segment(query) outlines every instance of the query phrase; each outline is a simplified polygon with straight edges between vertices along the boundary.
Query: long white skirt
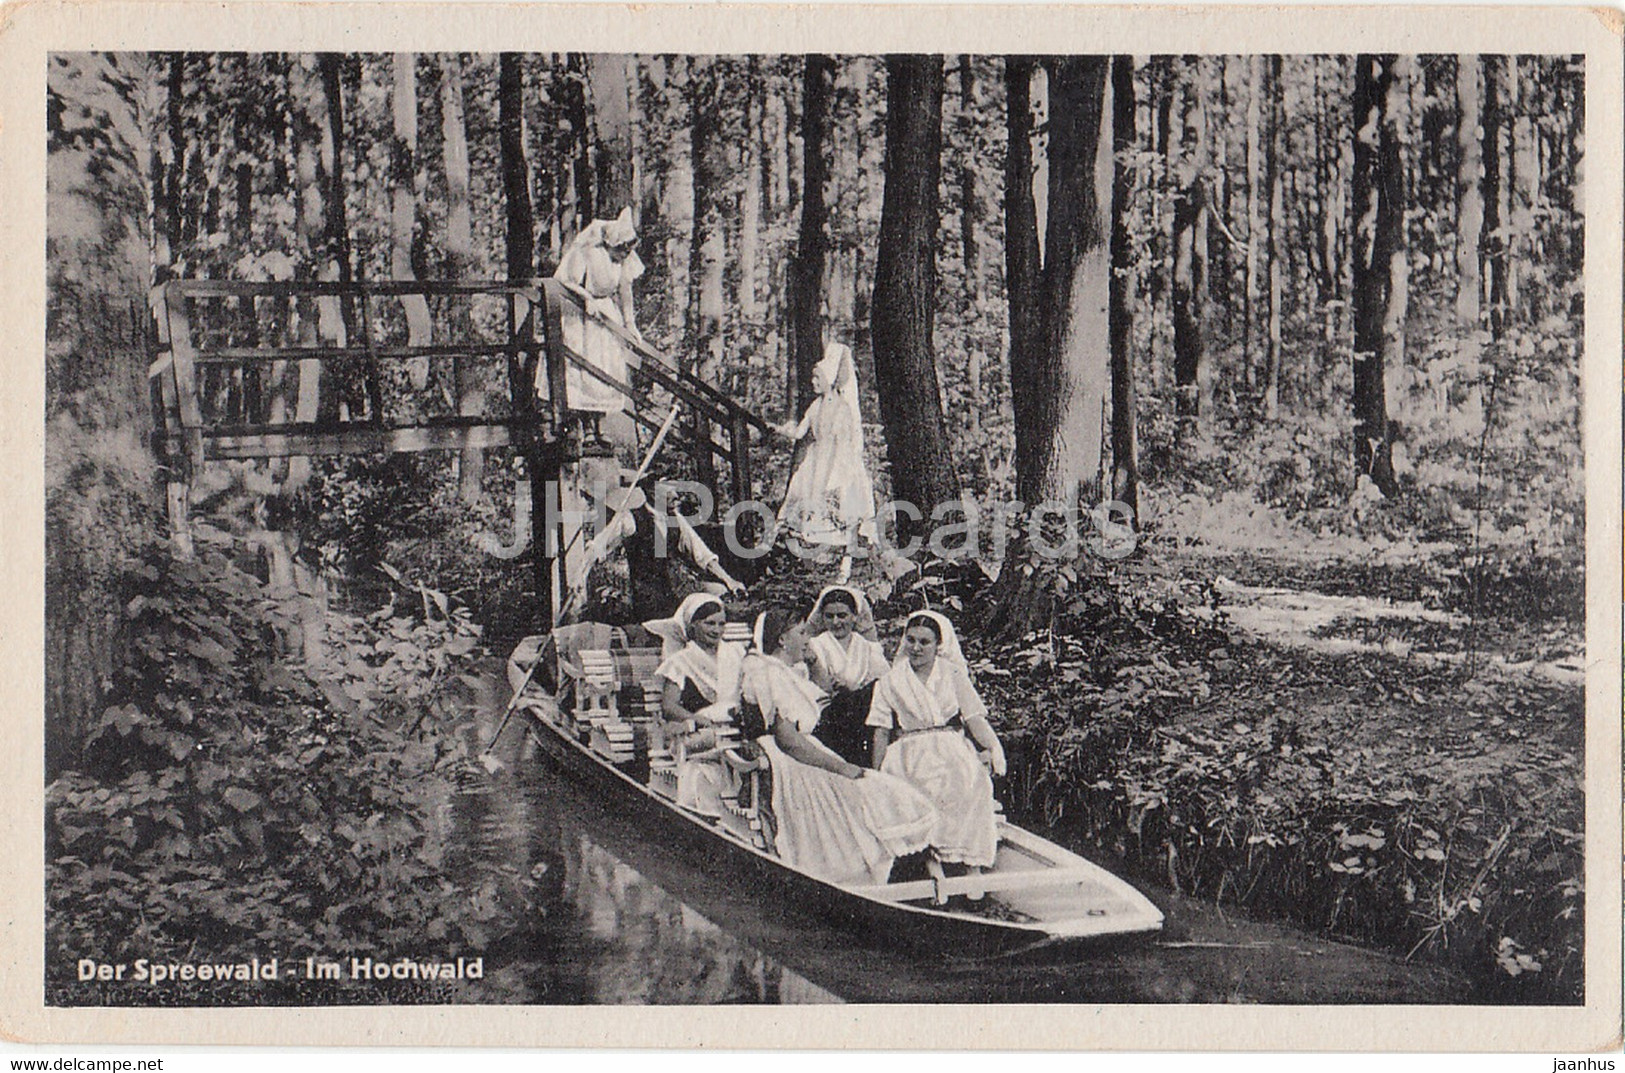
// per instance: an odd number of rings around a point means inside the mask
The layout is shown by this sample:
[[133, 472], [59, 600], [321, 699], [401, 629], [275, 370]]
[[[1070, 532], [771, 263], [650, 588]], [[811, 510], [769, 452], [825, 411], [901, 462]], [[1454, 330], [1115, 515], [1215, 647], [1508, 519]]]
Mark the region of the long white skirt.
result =
[[[561, 310], [561, 331], [565, 345], [608, 376], [621, 383], [627, 383], [629, 365], [626, 346], [613, 332], [594, 319], [585, 317], [574, 304], [566, 303]], [[565, 371], [567, 405], [574, 410], [609, 414], [623, 412], [626, 398], [621, 392], [570, 362]], [[620, 311], [611, 305], [606, 310], [617, 323], [621, 322]]]
[[907, 734], [889, 745], [882, 764], [883, 772], [902, 778], [923, 792], [937, 808], [937, 821], [928, 840], [940, 860], [984, 867], [992, 866], [998, 844], [991, 777], [968, 739], [958, 731], [942, 730]]
[[776, 824], [775, 847], [786, 864], [833, 883], [885, 883], [894, 858], [925, 849], [937, 813], [925, 796], [904, 781], [873, 770], [856, 780], [791, 759], [769, 735], [758, 740], [772, 764], [772, 807]]

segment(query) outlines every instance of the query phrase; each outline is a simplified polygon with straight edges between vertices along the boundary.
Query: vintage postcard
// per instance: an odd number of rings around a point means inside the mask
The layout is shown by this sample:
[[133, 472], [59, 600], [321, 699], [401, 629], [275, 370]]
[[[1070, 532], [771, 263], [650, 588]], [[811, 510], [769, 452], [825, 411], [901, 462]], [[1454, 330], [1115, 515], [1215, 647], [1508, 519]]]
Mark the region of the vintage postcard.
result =
[[0, 237], [6, 316], [7, 804], [0, 1027], [18, 1041], [854, 1048], [1589, 1050], [1619, 1046], [1621, 1016], [1621, 16], [1590, 9], [109, 3], [0, 8]]

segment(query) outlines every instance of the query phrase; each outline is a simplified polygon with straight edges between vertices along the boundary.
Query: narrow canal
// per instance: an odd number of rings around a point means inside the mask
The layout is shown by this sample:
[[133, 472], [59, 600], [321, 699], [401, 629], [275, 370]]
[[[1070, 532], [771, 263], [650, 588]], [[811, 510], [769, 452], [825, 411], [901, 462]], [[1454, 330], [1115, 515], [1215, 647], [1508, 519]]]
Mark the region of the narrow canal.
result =
[[1041, 960], [960, 960], [873, 948], [784, 904], [774, 904], [698, 860], [619, 820], [613, 800], [596, 800], [532, 749], [508, 745], [499, 772], [467, 772], [441, 803], [445, 863], [462, 879], [463, 891], [493, 924], [485, 978], [467, 998], [477, 1002], [528, 1004], [672, 1004], [886, 1002], [1446, 1003], [1472, 1000], [1464, 981], [1442, 969], [1315, 937], [1287, 927], [1245, 920], [1228, 909], [1147, 888], [1168, 918], [1161, 937], [1124, 950], [1047, 955]]

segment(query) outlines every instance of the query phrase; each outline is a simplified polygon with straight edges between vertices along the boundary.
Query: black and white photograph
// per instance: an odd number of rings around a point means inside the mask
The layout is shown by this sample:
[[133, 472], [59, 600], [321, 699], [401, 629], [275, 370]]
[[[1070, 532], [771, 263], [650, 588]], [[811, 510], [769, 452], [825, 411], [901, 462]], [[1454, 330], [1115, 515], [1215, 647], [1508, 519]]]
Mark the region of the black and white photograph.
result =
[[1541, 1008], [1556, 1016], [1618, 1001], [1618, 574], [1618, 508], [1618, 463], [1619, 353], [1588, 353], [1588, 318], [1618, 327], [1618, 248], [1600, 259], [1593, 182], [1619, 189], [1618, 130], [1598, 155], [1587, 43], [1486, 50], [1342, 50], [1146, 49], [1070, 35], [1058, 46], [840, 49], [691, 47], [692, 36], [608, 52], [528, 25], [521, 51], [399, 49], [332, 32], [324, 48], [52, 47], [44, 62], [43, 189], [43, 340], [17, 359], [43, 372], [43, 690], [28, 760], [43, 812], [18, 817], [43, 849], [42, 979], [23, 981], [49, 1013], [115, 1008], [688, 1007], [796, 1005]]

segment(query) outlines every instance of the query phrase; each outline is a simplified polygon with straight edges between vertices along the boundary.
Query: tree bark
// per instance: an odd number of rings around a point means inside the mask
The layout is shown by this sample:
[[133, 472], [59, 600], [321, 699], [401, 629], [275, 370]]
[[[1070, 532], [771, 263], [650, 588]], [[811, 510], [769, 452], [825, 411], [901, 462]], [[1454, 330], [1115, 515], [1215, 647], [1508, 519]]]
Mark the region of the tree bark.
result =
[[[959, 499], [959, 491], [942, 415], [932, 337], [937, 279], [935, 258], [939, 199], [943, 65], [941, 56], [895, 55], [887, 58], [887, 101], [884, 193], [871, 319], [875, 369], [895, 496], [915, 505], [928, 520], [936, 504]], [[898, 529], [905, 540], [921, 529], [900, 516]]]
[[1266, 184], [1269, 198], [1268, 247], [1268, 298], [1266, 358], [1263, 389], [1263, 415], [1266, 422], [1276, 419], [1279, 402], [1282, 354], [1282, 329], [1284, 293], [1283, 274], [1288, 255], [1284, 163], [1286, 155], [1285, 122], [1282, 79], [1282, 56], [1275, 55], [1269, 58], [1271, 88], [1269, 141], [1266, 162]]
[[1133, 56], [1119, 54], [1112, 59], [1111, 84], [1113, 154], [1111, 200], [1108, 209], [1110, 219], [1111, 277], [1109, 324], [1112, 396], [1111, 411], [1112, 498], [1130, 508], [1131, 522], [1138, 529], [1138, 478], [1136, 428], [1137, 423], [1133, 344], [1133, 311], [1136, 289], [1128, 211], [1135, 173], [1129, 161], [1136, 146], [1134, 72]]
[[1398, 492], [1392, 466], [1384, 371], [1391, 342], [1392, 258], [1403, 255], [1403, 180], [1388, 99], [1394, 85], [1394, 56], [1362, 54], [1357, 58], [1353, 104], [1354, 118], [1353, 227], [1356, 251], [1353, 259], [1354, 377], [1353, 403], [1355, 476], [1366, 476], [1387, 497]]
[[813, 368], [821, 357], [823, 283], [828, 245], [828, 212], [825, 198], [828, 180], [827, 149], [830, 131], [830, 103], [833, 90], [834, 62], [829, 56], [810, 54], [805, 58], [801, 123], [802, 155], [801, 211], [796, 251], [789, 265], [792, 379], [791, 420], [796, 419], [813, 397]]
[[635, 193], [631, 124], [631, 115], [629, 107], [627, 57], [610, 54], [596, 54], [588, 58], [583, 73], [585, 79], [584, 94], [590, 102], [589, 128], [595, 152], [595, 206], [602, 217], [611, 219], [624, 207], [630, 207], [635, 216], [640, 212]]
[[[412, 281], [416, 279], [412, 263], [412, 248], [415, 234], [418, 178], [416, 155], [417, 127], [416, 53], [396, 53], [393, 57], [391, 172], [392, 196], [390, 270], [395, 281]], [[430, 316], [426, 300], [422, 295], [403, 295], [401, 300], [408, 327], [408, 346], [429, 346], [432, 333]], [[411, 385], [421, 392], [428, 384], [429, 367], [426, 359], [415, 359], [408, 365]]]
[[1050, 106], [1048, 214], [1043, 268], [1041, 350], [1022, 377], [1036, 380], [1049, 402], [1033, 432], [1042, 438], [1037, 471], [1025, 482], [1039, 498], [1070, 502], [1085, 488], [1098, 493], [1103, 404], [1108, 392], [1111, 361], [1109, 321], [1111, 198], [1113, 172], [1110, 153], [1111, 130], [1103, 125], [1109, 58], [1095, 56], [1059, 58], [1050, 64], [1049, 95]]
[[1034, 489], [1023, 486], [1022, 475], [1039, 473], [1041, 441], [1027, 432], [1046, 404], [1038, 385], [1024, 376], [1038, 352], [1041, 325], [1039, 291], [1042, 266], [1037, 221], [1032, 144], [1031, 84], [1035, 63], [1029, 57], [1011, 56], [1006, 59], [1007, 137], [1004, 191], [1006, 281], [1009, 327], [1009, 366], [1014, 426], [1018, 500], [1034, 502]]
[[1499, 339], [1504, 329], [1506, 297], [1504, 223], [1506, 218], [1503, 208], [1504, 191], [1501, 142], [1503, 126], [1503, 79], [1502, 66], [1497, 57], [1486, 55], [1484, 59], [1484, 93], [1482, 119], [1483, 198], [1484, 212], [1481, 264], [1483, 293], [1488, 297], [1490, 326], [1492, 338]]
[[[1028, 505], [1063, 505], [1071, 514], [1070, 532], [1050, 543], [1064, 554], [1075, 533], [1080, 538], [1080, 498], [1099, 492], [1103, 411], [1114, 368], [1112, 257], [1112, 205], [1117, 182], [1112, 153], [1116, 122], [1104, 124], [1110, 57], [1059, 57], [1048, 62], [1047, 214], [1039, 286], [1038, 327], [1033, 345], [1019, 356], [1013, 351], [1010, 371], [1013, 397], [1026, 396], [1016, 415], [1018, 498]], [[988, 627], [996, 637], [1020, 638], [1050, 619], [1055, 593], [1030, 569], [1030, 556], [1052, 551], [1032, 544], [1024, 532], [1008, 549]], [[1012, 112], [1021, 104], [1019, 88], [1012, 84]], [[1132, 86], [1126, 104], [1132, 109]]]
[[[721, 137], [718, 92], [718, 58], [690, 56], [688, 92], [692, 170], [692, 229], [689, 250], [689, 318], [689, 370], [699, 377], [714, 382], [719, 372], [724, 345], [723, 268], [726, 257], [726, 236], [715, 194], [724, 184], [726, 147]], [[696, 457], [697, 479], [709, 486], [716, 486], [715, 459], [703, 448]], [[709, 422], [695, 413], [694, 434], [702, 446], [713, 439]]]
[[1200, 229], [1207, 210], [1205, 185], [1198, 179], [1185, 184], [1176, 197], [1173, 216], [1173, 247], [1172, 298], [1176, 408], [1182, 431], [1190, 431], [1200, 416], [1201, 393], [1199, 380], [1204, 351], [1202, 298], [1206, 268]]
[[1263, 209], [1263, 193], [1265, 189], [1261, 127], [1262, 102], [1265, 95], [1263, 57], [1255, 54], [1248, 58], [1249, 90], [1246, 120], [1248, 203], [1248, 243], [1245, 256], [1244, 345], [1243, 374], [1247, 385], [1251, 386], [1251, 372], [1258, 351], [1256, 331], [1261, 300], [1259, 279], [1260, 249], [1264, 239], [1265, 215]]
[[499, 55], [498, 119], [506, 227], [506, 271], [509, 280], [527, 279], [539, 273], [535, 258], [534, 218], [524, 132], [524, 99], [523, 54], [505, 51]]
[[564, 111], [569, 132], [570, 172], [575, 202], [568, 207], [574, 216], [571, 234], [578, 232], [595, 218], [594, 173], [587, 101], [585, 60], [580, 52], [567, 53], [563, 90]]
[[751, 55], [747, 63], [744, 109], [743, 152], [743, 184], [740, 194], [740, 210], [738, 307], [743, 320], [753, 323], [760, 317], [756, 285], [762, 213], [761, 180], [762, 155], [756, 134], [762, 125], [763, 110], [760, 103], [762, 75], [759, 58]]
[[1457, 287], [1455, 310], [1459, 326], [1467, 332], [1476, 331], [1481, 313], [1480, 255], [1484, 221], [1484, 201], [1480, 187], [1483, 157], [1480, 129], [1481, 74], [1479, 56], [1463, 53], [1457, 57], [1458, 224], [1456, 249]]
[[[454, 53], [439, 56], [443, 164], [447, 187], [447, 207], [445, 248], [447, 277], [453, 280], [470, 278], [476, 265], [470, 199], [470, 169], [465, 114], [461, 57]], [[453, 359], [453, 375], [458, 413], [465, 417], [479, 416], [485, 411], [485, 387], [479, 366], [471, 357], [459, 356]], [[464, 503], [476, 503], [482, 495], [484, 454], [481, 448], [469, 447], [459, 451], [458, 478], [459, 496]], [[473, 328], [468, 302], [459, 300], [452, 305], [450, 329], [453, 340], [460, 341], [472, 338]]]

